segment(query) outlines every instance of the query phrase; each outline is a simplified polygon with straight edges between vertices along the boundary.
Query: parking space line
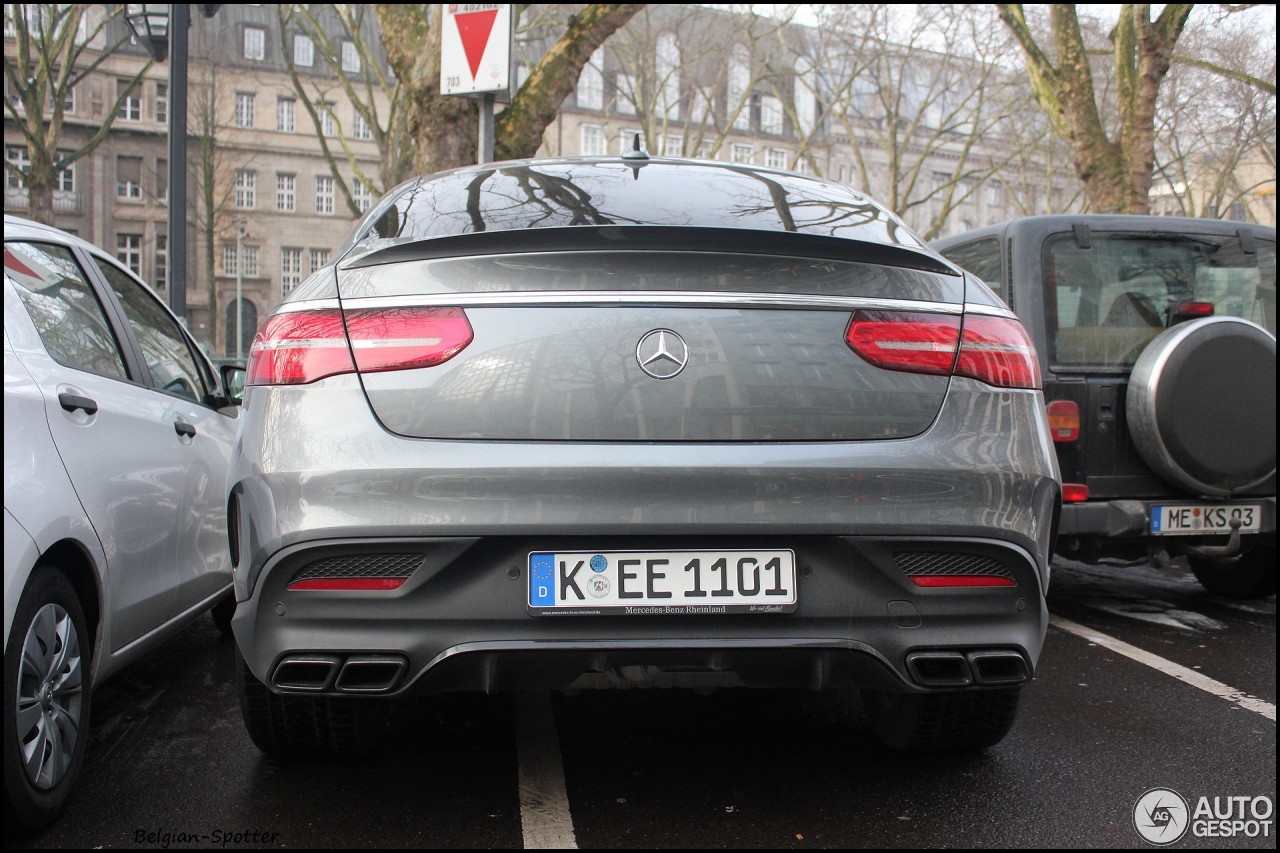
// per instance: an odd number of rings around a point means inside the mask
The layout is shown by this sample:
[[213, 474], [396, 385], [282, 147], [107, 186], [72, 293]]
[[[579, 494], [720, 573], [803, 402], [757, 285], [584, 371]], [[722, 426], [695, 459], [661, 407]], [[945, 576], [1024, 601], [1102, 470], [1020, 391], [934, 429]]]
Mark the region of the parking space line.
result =
[[577, 849], [566, 789], [559, 743], [549, 697], [545, 691], [531, 692], [522, 691], [515, 694], [520, 812], [524, 847], [528, 849]]
[[1276, 709], [1274, 704], [1247, 694], [1195, 671], [1096, 630], [1052, 614], [1049, 623], [1055, 627], [1143, 664], [1172, 677], [1259, 714], [1272, 721], [1276, 722]]

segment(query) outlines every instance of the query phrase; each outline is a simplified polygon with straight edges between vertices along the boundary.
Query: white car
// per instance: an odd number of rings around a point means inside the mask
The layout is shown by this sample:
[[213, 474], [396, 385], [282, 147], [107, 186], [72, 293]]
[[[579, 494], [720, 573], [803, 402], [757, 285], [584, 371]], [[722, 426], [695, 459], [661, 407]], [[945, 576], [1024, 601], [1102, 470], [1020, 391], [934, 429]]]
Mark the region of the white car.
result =
[[236, 377], [234, 367], [217, 371], [154, 292], [112, 258], [83, 240], [49, 227], [4, 216], [4, 780], [6, 825], [33, 832], [56, 818], [74, 788], [88, 740], [90, 689], [212, 607], [215, 621], [227, 626], [233, 607], [225, 506], [226, 473], [240, 409], [225, 390]]

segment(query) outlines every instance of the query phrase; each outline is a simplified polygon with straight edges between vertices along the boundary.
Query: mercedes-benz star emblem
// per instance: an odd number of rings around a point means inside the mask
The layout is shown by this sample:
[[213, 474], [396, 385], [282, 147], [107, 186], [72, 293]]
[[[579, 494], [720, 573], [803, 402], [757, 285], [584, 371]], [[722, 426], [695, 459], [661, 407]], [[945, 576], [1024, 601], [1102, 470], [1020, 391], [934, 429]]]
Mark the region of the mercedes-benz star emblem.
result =
[[684, 340], [676, 333], [667, 329], [656, 329], [645, 334], [638, 343], [636, 353], [637, 362], [642, 370], [651, 377], [660, 380], [673, 378], [683, 370], [688, 360], [688, 348]]

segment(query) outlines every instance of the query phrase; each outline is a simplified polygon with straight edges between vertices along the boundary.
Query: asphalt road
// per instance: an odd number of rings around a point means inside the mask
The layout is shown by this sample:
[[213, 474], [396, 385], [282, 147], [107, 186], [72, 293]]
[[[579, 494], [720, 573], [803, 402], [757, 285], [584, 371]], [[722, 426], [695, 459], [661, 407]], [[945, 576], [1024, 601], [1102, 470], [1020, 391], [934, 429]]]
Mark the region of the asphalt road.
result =
[[[725, 690], [706, 697], [683, 691], [433, 697], [402, 706], [383, 750], [363, 762], [282, 763], [259, 754], [243, 730], [233, 689], [233, 646], [203, 618], [152, 656], [97, 690], [83, 784], [60, 822], [33, 840], [6, 839], [6, 847], [511, 847], [575, 843], [581, 847], [1146, 847], [1134, 826], [1135, 804], [1151, 788], [1173, 789], [1196, 811], [1203, 796], [1207, 807], [1270, 809], [1276, 800], [1276, 599], [1244, 604], [1210, 597], [1188, 575], [1139, 567], [1063, 563], [1057, 567], [1050, 603], [1055, 622], [1015, 729], [1001, 745], [977, 757], [903, 755], [877, 745], [855, 694]], [[1200, 820], [1174, 847], [1275, 847], [1275, 815], [1259, 821], [1247, 812], [1242, 827], [1256, 836], [1196, 837], [1196, 831], [1231, 825]]]

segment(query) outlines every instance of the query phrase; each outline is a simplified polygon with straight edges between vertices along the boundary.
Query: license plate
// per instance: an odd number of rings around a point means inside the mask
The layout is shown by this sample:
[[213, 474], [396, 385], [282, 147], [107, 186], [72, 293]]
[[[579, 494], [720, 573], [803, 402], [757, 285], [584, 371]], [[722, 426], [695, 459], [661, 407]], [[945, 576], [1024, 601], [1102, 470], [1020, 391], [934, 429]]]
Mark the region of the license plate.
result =
[[797, 603], [794, 552], [785, 550], [713, 551], [682, 550], [674, 551], [624, 551], [530, 552], [528, 602], [531, 613], [545, 614], [662, 615], [793, 612]]
[[1230, 534], [1232, 518], [1239, 518], [1241, 523], [1239, 531], [1243, 534], [1260, 532], [1262, 511], [1260, 505], [1238, 505], [1192, 504], [1169, 506], [1153, 506], [1151, 513], [1151, 533], [1158, 535], [1199, 534]]

